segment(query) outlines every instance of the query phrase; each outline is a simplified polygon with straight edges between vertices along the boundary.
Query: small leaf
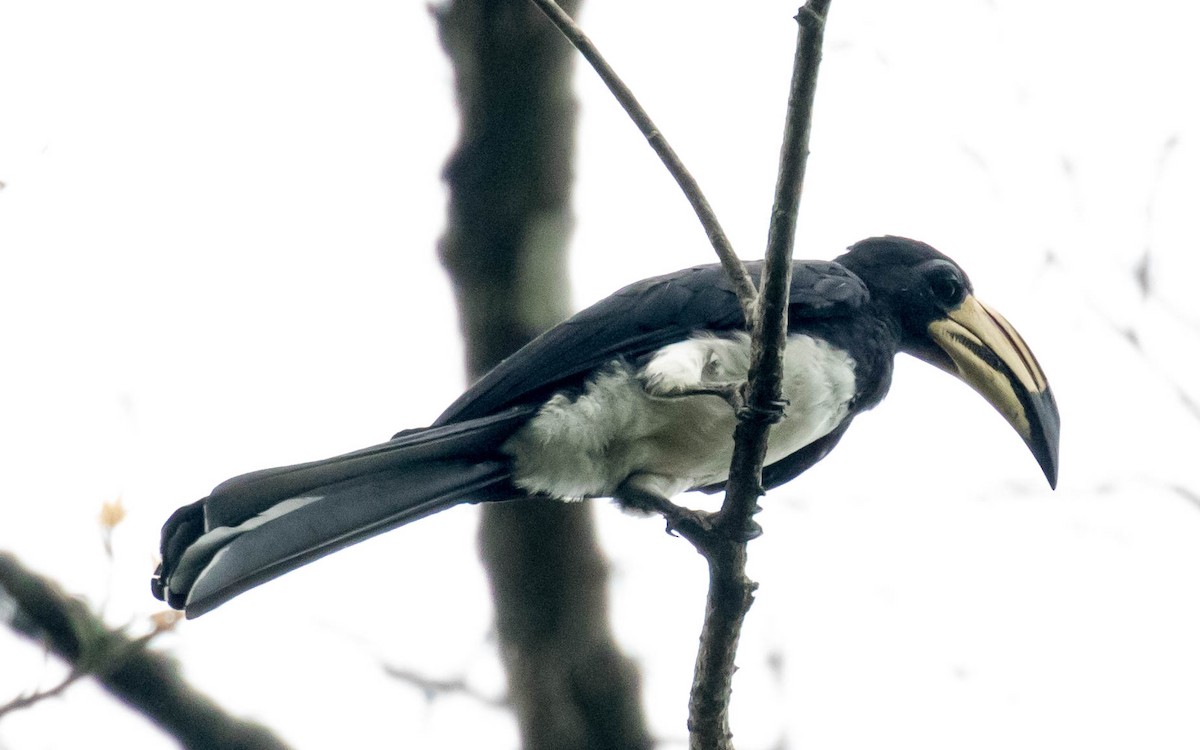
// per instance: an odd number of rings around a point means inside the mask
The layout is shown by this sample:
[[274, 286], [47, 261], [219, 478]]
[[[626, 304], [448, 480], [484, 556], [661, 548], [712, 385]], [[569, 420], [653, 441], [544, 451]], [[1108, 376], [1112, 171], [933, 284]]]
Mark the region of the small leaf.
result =
[[123, 521], [126, 515], [126, 511], [121, 500], [120, 495], [113, 500], [105, 502], [102, 506], [99, 516], [99, 521], [103, 529], [110, 531]]
[[150, 617], [155, 633], [159, 633], [172, 631], [183, 618], [183, 612], [172, 610], [164, 610], [155, 613]]

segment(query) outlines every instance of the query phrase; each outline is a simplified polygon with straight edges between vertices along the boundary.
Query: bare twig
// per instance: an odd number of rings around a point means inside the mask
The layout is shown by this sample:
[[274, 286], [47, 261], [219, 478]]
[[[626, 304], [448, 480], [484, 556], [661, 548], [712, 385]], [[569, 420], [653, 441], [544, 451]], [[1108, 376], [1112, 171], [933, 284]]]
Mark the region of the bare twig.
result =
[[414, 670], [390, 664], [384, 663], [382, 667], [386, 675], [393, 679], [410, 685], [421, 691], [429, 702], [440, 695], [453, 694], [464, 695], [492, 708], [511, 708], [511, 702], [505, 697], [490, 696], [470, 686], [463, 677], [440, 679], [420, 674]]
[[821, 57], [824, 23], [831, 0], [809, 0], [796, 17], [800, 27], [793, 69], [774, 206], [772, 210], [759, 310], [754, 323], [752, 361], [748, 381], [747, 404], [735, 432], [735, 444], [725, 500], [715, 520], [715, 531], [702, 550], [710, 566], [710, 586], [689, 708], [689, 724], [692, 750], [732, 748], [728, 714], [736, 650], [742, 625], [757, 585], [745, 576], [747, 541], [755, 528], [752, 518], [762, 493], [761, 478], [770, 423], [778, 417], [782, 375], [782, 357], [786, 339], [788, 301], [796, 220], [805, 170], [817, 74]]
[[692, 203], [736, 289], [747, 321], [753, 324], [753, 348], [744, 409], [740, 411], [725, 501], [717, 514], [701, 514], [655, 496], [621, 497], [625, 501], [658, 511], [668, 519], [668, 527], [690, 541], [709, 562], [710, 586], [689, 708], [690, 747], [694, 750], [732, 750], [728, 711], [738, 638], [757, 585], [745, 576], [747, 541], [759, 532], [752, 518], [762, 493], [761, 474], [766, 453], [769, 425], [781, 418], [782, 357], [787, 335], [787, 314], [795, 228], [807, 156], [817, 72], [821, 56], [824, 23], [831, 0], [810, 0], [796, 15], [800, 30], [794, 62], [775, 199], [771, 215], [766, 258], [759, 293], [730, 247], [697, 185], [633, 96], [600, 55], [590, 41], [553, 0], [532, 0], [585, 56], [647, 138]]
[[65, 594], [57, 585], [25, 568], [12, 554], [0, 553], [0, 586], [14, 606], [10, 625], [16, 632], [45, 644], [48, 649], [70, 665], [72, 678], [59, 687], [64, 690], [77, 674], [95, 677], [104, 688], [177, 739], [184, 748], [228, 748], [232, 750], [285, 750], [288, 746], [263, 726], [230, 716], [208, 698], [193, 689], [182, 678], [173, 660], [146, 647], [155, 633], [136, 638], [106, 626], [82, 602]]
[[[1116, 336], [1126, 343], [1154, 375], [1158, 376], [1165, 386], [1173, 392], [1180, 405], [1196, 420], [1200, 421], [1200, 401], [1190, 393], [1190, 385], [1170, 372], [1146, 350], [1138, 330], [1118, 320], [1098, 301], [1084, 289], [1082, 295], [1086, 303], [1093, 311], [1100, 322]], [[1062, 264], [1057, 255], [1050, 255], [1051, 263]]]
[[585, 34], [554, 0], [531, 0], [559, 29], [591, 65], [642, 133], [678, 184], [692, 206], [733, 285], [742, 307], [746, 322], [753, 320], [757, 294], [749, 274], [733, 249], [716, 216], [697, 183], [639, 102]]
[[39, 702], [61, 695], [73, 684], [80, 679], [88, 675], [85, 671], [72, 670], [65, 678], [52, 688], [37, 691], [16, 697], [4, 705], [0, 705], [0, 719], [6, 715], [32, 706]]

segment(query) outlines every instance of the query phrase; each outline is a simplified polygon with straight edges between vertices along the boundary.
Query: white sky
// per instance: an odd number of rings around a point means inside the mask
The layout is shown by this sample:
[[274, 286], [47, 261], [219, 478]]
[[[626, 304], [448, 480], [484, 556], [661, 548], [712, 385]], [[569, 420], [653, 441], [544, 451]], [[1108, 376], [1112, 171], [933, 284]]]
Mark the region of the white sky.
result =
[[[1200, 509], [1171, 487], [1199, 493], [1200, 420], [1180, 405], [1177, 386], [1200, 401], [1200, 304], [1190, 290], [1198, 269], [1193, 215], [1200, 198], [1200, 51], [1193, 39], [1199, 12], [1186, 2], [836, 2], [828, 31], [797, 255], [828, 258], [859, 238], [885, 232], [920, 237], [955, 257], [972, 275], [978, 293], [1021, 329], [1051, 377], [1064, 417], [1061, 489], [1052, 495], [1019, 440], [979, 397], [928, 367], [902, 360], [891, 396], [819, 468], [768, 498], [750, 564], [762, 586], [743, 637], [733, 719], [740, 747], [854, 748], [905, 745], [929, 748], [1193, 748], [1200, 744]], [[428, 422], [463, 388], [455, 312], [433, 249], [444, 218], [440, 167], [456, 136], [450, 74], [423, 3], [0, 1], [0, 408], [0, 544], [138, 632], [157, 607], [147, 591], [159, 526], [170, 511], [240, 471], [332, 455]], [[379, 659], [501, 692], [502, 678], [488, 637], [490, 606], [474, 551], [474, 509], [460, 508], [352, 548], [254, 591], [157, 642], [180, 659], [189, 679], [234, 712], [266, 722], [296, 747], [516, 748], [515, 730], [507, 715], [454, 696], [428, 703], [418, 691], [382, 677]], [[745, 258], [762, 252], [794, 35], [790, 2], [592, 2], [582, 21], [691, 166]], [[580, 307], [635, 279], [711, 259], [703, 234], [667, 175], [587, 69], [582, 68], [573, 294]], [[679, 748], [703, 595], [701, 560], [654, 522], [596, 505], [612, 566], [615, 626], [625, 648], [642, 663], [653, 731]], [[58, 699], [0, 722], [0, 748], [171, 748], [169, 739], [85, 682]], [[37, 649], [0, 631], [0, 701], [62, 675]], [[95, 519], [101, 504], [120, 495], [131, 515], [117, 531], [114, 564], [104, 558]], [[1156, 295], [1143, 300], [1131, 273], [1149, 246]], [[1115, 330], [1135, 330], [1145, 355]], [[782, 677], [767, 668], [772, 654], [782, 655]]]

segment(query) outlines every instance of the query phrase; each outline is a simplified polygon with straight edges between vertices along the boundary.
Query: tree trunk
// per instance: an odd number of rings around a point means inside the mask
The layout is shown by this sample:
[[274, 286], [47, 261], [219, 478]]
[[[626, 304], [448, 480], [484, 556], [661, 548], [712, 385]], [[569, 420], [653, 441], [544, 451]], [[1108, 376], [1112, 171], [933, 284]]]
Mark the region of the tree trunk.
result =
[[[454, 284], [466, 343], [468, 371], [474, 379], [569, 312], [566, 247], [571, 224], [569, 205], [575, 110], [570, 86], [573, 50], [534, 6], [523, 0], [456, 0], [435, 11], [443, 45], [454, 64], [462, 137], [444, 172], [451, 189], [448, 225], [439, 247]], [[481, 555], [491, 581], [502, 656], [525, 750], [615, 749], [646, 748], [651, 745], [639, 699], [637, 667], [615, 647], [607, 622], [607, 568], [596, 543], [590, 504], [529, 500], [484, 506], [480, 534]], [[576, 13], [578, 2], [565, 2], [566, 11]]]

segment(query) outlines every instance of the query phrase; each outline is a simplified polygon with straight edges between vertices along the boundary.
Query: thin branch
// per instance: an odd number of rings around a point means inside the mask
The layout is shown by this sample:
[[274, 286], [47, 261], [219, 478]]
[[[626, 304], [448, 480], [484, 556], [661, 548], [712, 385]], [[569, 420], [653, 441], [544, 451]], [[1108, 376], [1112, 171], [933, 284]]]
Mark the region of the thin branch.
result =
[[530, 0], [550, 19], [591, 65], [639, 129], [676, 181], [692, 206], [734, 287], [747, 322], [753, 320], [757, 294], [751, 278], [733, 249], [714, 212], [697, 183], [640, 103], [580, 28], [554, 0]]
[[[1200, 421], [1200, 402], [1191, 393], [1187, 383], [1177, 378], [1170, 372], [1147, 351], [1137, 330], [1117, 320], [1106, 308], [1084, 289], [1083, 296], [1086, 303], [1093, 311], [1098, 319], [1116, 336], [1126, 343], [1154, 375], [1158, 376], [1164, 385], [1173, 392], [1180, 405], [1186, 410], [1193, 419]], [[1052, 263], [1062, 265], [1057, 255], [1051, 255], [1050, 259]]]
[[661, 512], [668, 519], [668, 528], [688, 539], [709, 562], [710, 585], [689, 707], [690, 747], [694, 750], [733, 750], [728, 715], [736, 651], [741, 628], [757, 585], [745, 576], [747, 541], [761, 532], [752, 519], [762, 494], [761, 477], [770, 425], [782, 418], [782, 359], [787, 333], [787, 314], [795, 230], [807, 156], [817, 73], [821, 55], [824, 25], [831, 0], [809, 0], [796, 17], [800, 27], [790, 89], [775, 199], [772, 211], [760, 293], [756, 293], [746, 271], [732, 251], [700, 189], [626, 86], [621, 82], [590, 41], [553, 0], [532, 0], [559, 28], [592, 65], [651, 144], [692, 203], [736, 289], [747, 321], [752, 323], [753, 350], [744, 403], [734, 435], [734, 451], [724, 504], [718, 514], [706, 514], [678, 506], [665, 499], [626, 488], [621, 500]]
[[796, 17], [799, 27], [775, 197], [771, 215], [765, 262], [762, 272], [760, 308], [754, 322], [753, 340], [755, 344], [748, 380], [747, 409], [742, 412], [736, 445], [745, 449], [740, 456], [735, 449], [727, 495], [719, 515], [718, 524], [741, 526], [741, 519], [749, 519], [762, 492], [759, 483], [769, 424], [778, 419], [778, 403], [781, 396], [782, 359], [787, 333], [787, 311], [790, 288], [794, 239], [801, 193], [806, 167], [816, 82], [822, 47], [824, 22], [830, 0], [809, 0]]
[[795, 17], [800, 26], [790, 88], [775, 200], [772, 210], [758, 313], [754, 323], [752, 361], [748, 379], [746, 409], [740, 413], [725, 500], [715, 519], [715, 532], [703, 552], [710, 566], [710, 586], [689, 708], [689, 724], [692, 750], [732, 749], [728, 712], [736, 650], [744, 618], [751, 605], [756, 584], [745, 576], [747, 541], [758, 529], [752, 518], [763, 490], [760, 482], [770, 424], [781, 416], [782, 357], [787, 335], [787, 313], [795, 229], [806, 164], [818, 67], [821, 58], [824, 24], [831, 0], [810, 0]]
[[1168, 485], [1169, 489], [1196, 507], [1200, 509], [1200, 492], [1179, 483]]
[[427, 700], [431, 701], [440, 695], [457, 694], [471, 698], [488, 707], [504, 709], [512, 708], [512, 702], [506, 697], [498, 697], [487, 695], [469, 685], [463, 677], [440, 679], [420, 674], [414, 670], [383, 662], [382, 667], [386, 676], [416, 688], [424, 694]]
[[0, 589], [13, 608], [9, 624], [16, 632], [40, 642], [70, 665], [72, 674], [93, 676], [105, 689], [177, 739], [184, 748], [226, 748], [230, 750], [286, 750], [287, 745], [261, 725], [233, 717], [184, 681], [174, 660], [146, 647], [157, 631], [135, 639], [118, 630], [109, 628], [77, 598], [70, 597], [51, 581], [23, 567], [13, 554], [0, 553]]
[[69, 687], [82, 678], [87, 676], [86, 672], [78, 670], [72, 670], [65, 678], [52, 688], [37, 691], [16, 697], [4, 705], [0, 705], [0, 720], [7, 714], [28, 708], [45, 700], [62, 695]]

